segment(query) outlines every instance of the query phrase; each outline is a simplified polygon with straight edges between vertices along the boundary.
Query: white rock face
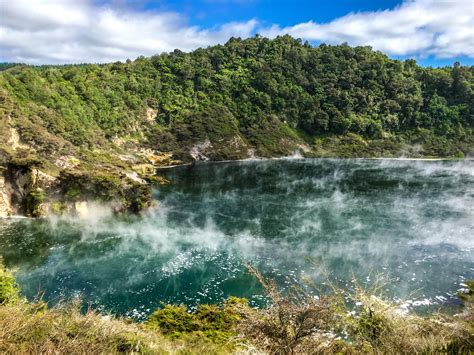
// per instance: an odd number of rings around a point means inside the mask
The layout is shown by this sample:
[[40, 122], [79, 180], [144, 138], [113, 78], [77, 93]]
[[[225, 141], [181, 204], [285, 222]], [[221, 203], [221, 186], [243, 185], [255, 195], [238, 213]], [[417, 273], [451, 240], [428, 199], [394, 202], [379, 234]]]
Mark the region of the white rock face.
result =
[[8, 181], [4, 176], [0, 175], [0, 217], [7, 217], [16, 214], [18, 211], [18, 205], [12, 203], [13, 200], [22, 201], [30, 190], [33, 185], [32, 180], [32, 174], [29, 172], [25, 172], [17, 171], [12, 173]]
[[22, 143], [21, 144], [20, 136], [18, 132], [15, 128], [11, 127], [10, 130], [10, 137], [7, 143], [13, 150], [15, 150], [19, 148], [25, 148], [23, 149], [29, 148], [28, 146]]
[[45, 173], [38, 169], [32, 169], [31, 173], [33, 185], [38, 186], [44, 189], [50, 188], [57, 184], [58, 183], [58, 179]]
[[209, 158], [206, 154], [206, 150], [207, 150], [213, 147], [209, 139], [206, 139], [204, 142], [195, 144], [190, 150], [190, 154], [193, 159], [197, 161], [205, 161], [209, 160]]
[[249, 148], [248, 151], [248, 159], [257, 159], [258, 157], [256, 156], [256, 152], [255, 148]]
[[158, 111], [156, 109], [148, 108], [146, 110], [146, 118], [148, 122], [154, 122], [156, 117], [158, 113]]
[[145, 179], [140, 178], [137, 172], [126, 172], [125, 175], [131, 180], [144, 185], [148, 183], [144, 180]]
[[302, 153], [307, 153], [311, 152], [311, 148], [310, 146], [306, 144], [301, 143], [296, 145], [299, 147], [300, 151], [304, 152]]
[[4, 218], [9, 216], [13, 214], [13, 209], [11, 205], [11, 202], [9, 194], [7, 191], [7, 188], [4, 177], [0, 177], [0, 218]]
[[54, 164], [58, 167], [62, 169], [67, 169], [74, 168], [80, 164], [80, 160], [75, 157], [70, 155], [64, 155], [66, 156], [62, 156], [56, 160]]

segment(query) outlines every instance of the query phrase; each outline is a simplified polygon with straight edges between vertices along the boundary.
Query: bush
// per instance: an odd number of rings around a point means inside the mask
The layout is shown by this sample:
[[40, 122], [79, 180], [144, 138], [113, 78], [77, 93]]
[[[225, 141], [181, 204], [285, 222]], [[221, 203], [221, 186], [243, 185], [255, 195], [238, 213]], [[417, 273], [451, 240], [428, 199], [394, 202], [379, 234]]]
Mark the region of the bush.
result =
[[354, 282], [354, 290], [342, 290], [332, 286], [333, 292], [329, 295], [316, 297], [303, 287], [296, 286], [292, 291], [282, 295], [272, 280], [267, 280], [253, 267], [249, 266], [249, 270], [259, 280], [271, 301], [271, 306], [264, 310], [244, 309], [238, 332], [248, 339], [261, 350], [278, 354], [311, 353], [378, 353], [401, 354], [467, 353], [474, 348], [473, 322], [474, 318], [471, 304], [467, 305], [463, 313], [454, 317], [438, 314], [424, 317], [401, 311], [396, 304], [379, 296], [379, 286], [367, 291]]
[[20, 298], [19, 295], [20, 290], [12, 274], [4, 267], [2, 258], [0, 256], [0, 305], [17, 301]]
[[262, 310], [244, 309], [243, 320], [240, 324], [239, 331], [247, 337], [262, 350], [277, 354], [287, 354], [313, 352], [326, 352], [332, 350], [335, 337], [325, 336], [332, 330], [332, 326], [336, 323], [336, 307], [338, 303], [334, 297], [328, 296], [315, 298], [306, 294], [303, 288], [296, 287], [284, 296], [280, 293], [274, 281], [265, 279], [256, 269], [248, 265], [249, 272], [254, 275], [263, 287], [271, 302], [271, 307]]
[[188, 313], [186, 306], [165, 305], [162, 309], [155, 311], [149, 318], [147, 323], [148, 327], [160, 329], [164, 334], [168, 334], [197, 331], [198, 327], [192, 314]]
[[241, 318], [240, 313], [242, 308], [248, 308], [247, 300], [231, 297], [222, 306], [205, 304], [199, 305], [195, 311], [188, 311], [187, 307], [183, 305], [166, 305], [152, 314], [146, 323], [147, 328], [158, 329], [163, 333], [174, 338], [188, 338], [194, 336], [199, 336], [204, 337], [212, 342], [219, 343], [226, 343], [231, 337], [235, 336], [235, 328], [238, 322]]
[[45, 201], [46, 197], [46, 193], [41, 188], [37, 188], [29, 193], [27, 196], [26, 201], [26, 214], [33, 217], [39, 217], [43, 216], [44, 212], [42, 209], [42, 205]]

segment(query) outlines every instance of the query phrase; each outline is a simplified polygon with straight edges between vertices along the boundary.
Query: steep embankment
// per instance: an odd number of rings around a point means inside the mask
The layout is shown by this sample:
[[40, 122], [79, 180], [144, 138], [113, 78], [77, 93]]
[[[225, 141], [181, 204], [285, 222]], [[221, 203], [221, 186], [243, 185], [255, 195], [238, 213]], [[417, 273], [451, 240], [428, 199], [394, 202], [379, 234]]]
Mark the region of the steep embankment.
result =
[[19, 132], [23, 132], [21, 128], [17, 129], [14, 124], [15, 120], [9, 117], [3, 122], [6, 129], [2, 130], [4, 144], [0, 144], [0, 218], [18, 214], [38, 217], [53, 213], [57, 214], [68, 213], [87, 216], [89, 202], [93, 201], [108, 205], [114, 212], [139, 211], [151, 204], [151, 183], [160, 184], [167, 181], [154, 175], [156, 164], [176, 164], [169, 154], [157, 155], [147, 149], [109, 152], [76, 147], [60, 137], [51, 136], [67, 148], [44, 152], [41, 144], [49, 144], [47, 140], [38, 144], [31, 141], [24, 143]]
[[119, 210], [139, 210], [150, 203], [150, 183], [156, 167], [198, 160], [240, 159], [254, 156], [269, 157], [287, 155], [297, 151], [309, 156], [363, 157], [416, 156], [462, 157], [474, 153], [474, 114], [473, 67], [421, 68], [412, 60], [403, 62], [390, 59], [368, 47], [328, 46], [312, 47], [288, 36], [271, 40], [259, 37], [246, 40], [232, 38], [227, 44], [197, 50], [187, 54], [179, 51], [123, 63], [36, 67], [17, 65], [0, 72], [0, 164], [4, 176], [0, 183], [0, 214], [21, 213], [40, 215], [47, 211], [70, 209], [90, 198], [105, 200]]

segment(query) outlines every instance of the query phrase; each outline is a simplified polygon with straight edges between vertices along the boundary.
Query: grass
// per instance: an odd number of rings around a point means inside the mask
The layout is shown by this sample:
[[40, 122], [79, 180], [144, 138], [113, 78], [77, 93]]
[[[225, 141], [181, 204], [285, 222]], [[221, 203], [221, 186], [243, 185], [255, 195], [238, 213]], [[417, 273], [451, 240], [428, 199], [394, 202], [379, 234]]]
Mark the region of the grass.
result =
[[0, 305], [12, 303], [18, 300], [20, 291], [18, 286], [12, 274], [7, 270], [3, 266], [3, 261], [0, 256]]
[[222, 306], [216, 305], [203, 304], [199, 305], [195, 311], [189, 311], [186, 306], [166, 305], [161, 309], [156, 310], [149, 318], [145, 325], [149, 329], [156, 329], [167, 335], [173, 339], [204, 339], [215, 344], [220, 344], [229, 351], [238, 346], [234, 340], [236, 336], [236, 326], [241, 320], [242, 309], [249, 309], [247, 300], [233, 297], [226, 300]]
[[0, 353], [63, 354], [133, 353], [156, 354], [217, 354], [231, 351], [232, 347], [226, 347], [221, 343], [214, 343], [207, 338], [198, 336], [190, 337], [168, 337], [165, 330], [153, 326], [153, 321], [145, 325], [108, 315], [101, 314], [91, 309], [85, 312], [81, 311], [82, 302], [78, 299], [62, 303], [50, 309], [43, 301], [29, 302], [20, 296], [20, 290], [11, 273], [3, 267], [0, 259]]
[[[380, 296], [378, 287], [367, 290], [358, 285], [355, 280], [353, 290], [339, 289], [332, 285], [333, 292], [316, 297], [308, 292], [306, 288], [298, 284], [283, 296], [273, 281], [265, 279], [258, 271], [250, 266], [249, 270], [261, 283], [272, 302], [272, 306], [264, 310], [243, 309], [242, 322], [238, 323], [239, 333], [243, 338], [251, 339], [253, 345], [263, 351], [276, 354], [341, 353], [404, 354], [466, 354], [474, 351], [474, 306], [471, 298], [466, 298], [463, 312], [454, 316], [435, 314], [428, 316], [422, 316], [402, 311], [397, 304]], [[465, 295], [471, 296], [474, 289], [470, 289]], [[474, 286], [471, 281], [467, 286]]]
[[356, 348], [361, 351], [368, 348], [371, 352], [384, 353], [397, 353], [406, 354], [423, 353], [427, 354], [446, 353], [462, 353], [474, 349], [474, 335], [470, 329], [470, 323], [468, 313], [473, 314], [472, 304], [466, 304], [466, 314], [453, 317], [439, 313], [428, 316], [422, 316], [412, 313], [403, 312], [396, 304], [377, 296], [373, 292], [369, 292], [356, 284], [352, 299], [358, 306], [355, 312], [350, 314], [345, 321], [349, 337]]
[[202, 353], [215, 354], [229, 352], [221, 346], [199, 337], [174, 339], [167, 337], [160, 332], [126, 320], [100, 314], [92, 310], [81, 312], [81, 302], [76, 301], [63, 304], [51, 309], [36, 303], [18, 302], [0, 306], [0, 353], [82, 354], [115, 353], [176, 354]]
[[1, 265], [0, 270], [0, 353], [40, 353], [49, 354], [66, 353], [70, 354], [85, 353], [204, 354], [245, 353], [292, 354], [370, 353], [375, 354], [469, 354], [474, 348], [473, 282], [466, 282], [467, 289], [460, 295], [465, 303], [463, 312], [454, 316], [438, 314], [423, 316], [400, 311], [397, 305], [377, 295], [377, 289], [367, 290], [354, 283], [354, 288], [350, 291], [333, 288], [333, 292], [319, 297], [307, 294], [307, 287], [296, 286], [283, 295], [272, 280], [265, 279], [257, 270], [249, 266], [250, 271], [262, 285], [271, 301], [271, 306], [264, 309], [250, 308], [245, 300], [231, 297], [222, 305], [201, 305], [194, 311], [190, 311], [184, 306], [166, 305], [153, 313], [146, 322], [140, 324], [127, 319], [101, 314], [91, 309], [81, 311], [82, 301], [77, 299], [49, 308], [43, 301], [29, 302], [22, 298], [14, 278], [10, 272]]

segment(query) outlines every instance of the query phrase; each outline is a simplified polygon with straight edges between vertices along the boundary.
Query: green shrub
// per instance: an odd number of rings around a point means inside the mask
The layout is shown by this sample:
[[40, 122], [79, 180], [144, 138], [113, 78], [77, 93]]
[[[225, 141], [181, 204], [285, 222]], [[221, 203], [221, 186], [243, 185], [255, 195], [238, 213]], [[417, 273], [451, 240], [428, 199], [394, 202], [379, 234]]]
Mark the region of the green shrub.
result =
[[27, 215], [34, 217], [40, 217], [44, 214], [41, 208], [43, 203], [45, 202], [46, 197], [46, 193], [41, 188], [37, 188], [29, 193], [27, 196], [26, 201], [26, 211]]
[[462, 159], [465, 158], [465, 154], [461, 151], [459, 151], [455, 153], [454, 156], [456, 158]]
[[81, 192], [80, 189], [75, 186], [70, 186], [67, 190], [64, 196], [65, 196], [66, 199], [73, 201], [79, 200], [81, 196]]
[[60, 202], [55, 202], [51, 204], [51, 209], [52, 213], [59, 215], [63, 213], [66, 209], [66, 207], [64, 203]]
[[369, 307], [364, 306], [355, 321], [355, 328], [358, 336], [367, 341], [375, 348], [379, 345], [379, 341], [383, 334], [387, 329], [388, 321], [382, 312], [377, 312], [373, 310]]
[[196, 323], [194, 315], [187, 311], [187, 307], [183, 305], [179, 306], [173, 305], [165, 305], [163, 308], [156, 311], [149, 317], [147, 325], [152, 328], [158, 328], [165, 334], [179, 333], [184, 332], [190, 332], [198, 330], [198, 326]]
[[245, 299], [241, 299], [234, 297], [230, 297], [222, 306], [205, 304], [199, 305], [195, 311], [188, 311], [187, 307], [183, 305], [166, 305], [161, 309], [157, 310], [151, 315], [146, 323], [147, 328], [158, 329], [163, 333], [174, 338], [187, 338], [195, 336], [203, 336], [210, 341], [216, 343], [223, 343], [229, 340], [235, 333], [234, 329], [238, 322], [241, 318], [239, 310], [240, 307], [248, 307], [248, 303]]
[[4, 267], [2, 258], [0, 256], [0, 305], [3, 304], [17, 301], [20, 298], [19, 295], [20, 290], [12, 274]]

